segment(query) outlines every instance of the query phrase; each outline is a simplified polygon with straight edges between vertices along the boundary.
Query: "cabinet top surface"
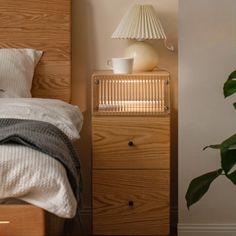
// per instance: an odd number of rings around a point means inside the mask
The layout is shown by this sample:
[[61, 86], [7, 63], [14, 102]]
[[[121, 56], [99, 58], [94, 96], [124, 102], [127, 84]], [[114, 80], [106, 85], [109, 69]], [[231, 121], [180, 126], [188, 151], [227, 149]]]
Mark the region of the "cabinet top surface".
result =
[[115, 74], [111, 71], [113, 70], [98, 70], [93, 73], [93, 76], [112, 76], [110, 75], [115, 76], [141, 76], [150, 75], [148, 76], [153, 75], [164, 76], [168, 76], [171, 74], [168, 72], [163, 70], [157, 71], [146, 72], [142, 72], [127, 74]]

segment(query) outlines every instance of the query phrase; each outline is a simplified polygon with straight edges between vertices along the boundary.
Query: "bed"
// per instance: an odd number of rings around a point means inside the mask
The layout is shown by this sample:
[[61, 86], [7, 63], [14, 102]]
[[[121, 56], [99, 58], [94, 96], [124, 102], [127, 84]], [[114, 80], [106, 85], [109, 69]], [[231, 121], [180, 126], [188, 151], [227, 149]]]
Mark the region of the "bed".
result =
[[[69, 103], [71, 98], [71, 0], [25, 0], [21, 1], [15, 0], [1, 0], [0, 9], [0, 28], [1, 32], [0, 37], [0, 48], [33, 48], [45, 52], [38, 64], [33, 78], [32, 93], [33, 97], [40, 98], [44, 98], [59, 99]], [[27, 236], [59, 235], [62, 233], [63, 225], [63, 219], [40, 208], [30, 204], [16, 204], [9, 203], [0, 205], [0, 236], [18, 236], [22, 235]]]

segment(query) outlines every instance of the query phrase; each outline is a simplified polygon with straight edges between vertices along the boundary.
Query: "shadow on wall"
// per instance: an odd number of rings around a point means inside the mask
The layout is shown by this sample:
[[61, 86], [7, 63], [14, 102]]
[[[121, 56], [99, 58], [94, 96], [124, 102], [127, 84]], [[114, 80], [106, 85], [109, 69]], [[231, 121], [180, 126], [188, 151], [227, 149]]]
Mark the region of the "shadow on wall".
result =
[[[84, 233], [89, 235], [91, 231], [91, 111], [90, 113], [91, 105], [91, 75], [95, 59], [95, 41], [93, 21], [93, 10], [91, 4], [86, 0], [74, 0], [72, 3], [72, 104], [79, 105], [84, 117], [84, 124], [81, 133], [81, 137], [78, 143], [78, 151], [81, 162], [82, 168], [83, 183], [82, 204], [81, 219]], [[78, 228], [73, 231], [78, 233]]]
[[171, 235], [176, 235], [176, 230], [177, 230], [176, 226], [178, 221], [178, 76], [177, 78], [178, 72], [178, 49], [177, 40], [172, 40], [171, 37], [168, 41], [170, 44], [174, 42], [175, 51], [173, 52], [168, 51], [164, 46], [164, 42], [162, 40], [156, 41], [151, 42], [156, 49], [158, 53], [160, 58], [159, 65], [160, 69], [163, 69], [169, 71], [171, 76], [171, 134], [171, 213]]
[[96, 41], [95, 36], [94, 21], [93, 17], [94, 13], [91, 4], [86, 0], [74, 0], [72, 6], [72, 102], [80, 106], [82, 112], [87, 112], [90, 107], [90, 79], [92, 71], [94, 67], [94, 63], [96, 60], [96, 52], [95, 43]]

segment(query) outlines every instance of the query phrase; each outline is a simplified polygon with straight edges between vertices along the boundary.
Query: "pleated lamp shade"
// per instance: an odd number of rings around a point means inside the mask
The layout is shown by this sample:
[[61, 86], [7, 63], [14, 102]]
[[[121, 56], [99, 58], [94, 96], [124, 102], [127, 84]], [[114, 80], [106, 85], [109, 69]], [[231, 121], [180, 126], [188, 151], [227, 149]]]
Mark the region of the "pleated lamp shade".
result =
[[121, 39], [134, 39], [138, 40], [157, 39], [166, 39], [166, 36], [164, 30], [158, 17], [153, 6], [151, 5], [142, 5], [136, 4], [125, 14], [120, 23], [112, 35], [112, 38]]
[[158, 65], [159, 57], [155, 49], [152, 45], [145, 42], [145, 40], [158, 39], [164, 40], [164, 44], [167, 49], [174, 51], [174, 46], [167, 46], [167, 38], [161, 23], [153, 6], [151, 5], [142, 5], [136, 4], [125, 14], [120, 23], [112, 35], [112, 39], [122, 39], [137, 40], [127, 48], [124, 56], [134, 58], [133, 71], [137, 72], [150, 71], [154, 70]]

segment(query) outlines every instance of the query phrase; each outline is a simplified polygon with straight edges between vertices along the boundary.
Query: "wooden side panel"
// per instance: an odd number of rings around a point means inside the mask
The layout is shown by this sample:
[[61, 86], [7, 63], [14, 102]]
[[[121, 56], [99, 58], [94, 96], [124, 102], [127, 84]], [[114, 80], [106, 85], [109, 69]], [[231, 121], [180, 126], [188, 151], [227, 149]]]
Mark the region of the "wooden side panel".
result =
[[[93, 129], [93, 168], [98, 169], [143, 169], [147, 168], [152, 169], [169, 169], [170, 131], [169, 120], [169, 116], [161, 117], [111, 117], [107, 116], [105, 117], [93, 117], [92, 125]], [[130, 147], [129, 142], [134, 143]]]
[[34, 79], [32, 91], [34, 97], [53, 98], [61, 99], [69, 102], [71, 95], [71, 0], [26, 0], [22, 1], [12, 0], [1, 0], [0, 9], [0, 28], [1, 32], [0, 37], [0, 48], [33, 48], [44, 51], [44, 54], [37, 69]]
[[129, 171], [117, 170], [93, 170], [93, 228], [94, 234], [101, 235], [168, 235], [169, 231], [169, 170], [133, 170]]
[[14, 204], [12, 205], [9, 204], [5, 205], [0, 205], [0, 236], [52, 236], [50, 235], [60, 236], [64, 235], [63, 233], [64, 223], [64, 219], [56, 216], [42, 209], [32, 205], [28, 204], [22, 204], [18, 205]]
[[42, 209], [35, 207], [31, 205], [0, 205], [0, 236], [24, 236], [28, 235], [33, 236], [44, 236], [45, 234], [45, 213]]

